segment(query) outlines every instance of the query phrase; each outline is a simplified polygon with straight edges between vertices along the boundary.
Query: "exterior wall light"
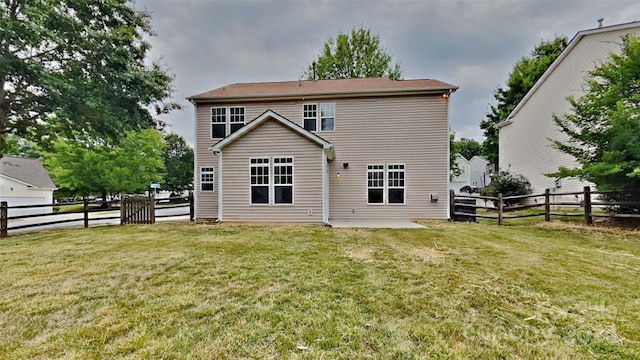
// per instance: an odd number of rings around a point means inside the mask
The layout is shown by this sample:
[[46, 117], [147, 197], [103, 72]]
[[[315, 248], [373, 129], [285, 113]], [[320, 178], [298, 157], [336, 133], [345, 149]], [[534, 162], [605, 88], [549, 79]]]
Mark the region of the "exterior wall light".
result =
[[340, 179], [339, 178], [341, 177], [341, 173], [342, 172], [338, 171], [336, 173], [336, 178]]

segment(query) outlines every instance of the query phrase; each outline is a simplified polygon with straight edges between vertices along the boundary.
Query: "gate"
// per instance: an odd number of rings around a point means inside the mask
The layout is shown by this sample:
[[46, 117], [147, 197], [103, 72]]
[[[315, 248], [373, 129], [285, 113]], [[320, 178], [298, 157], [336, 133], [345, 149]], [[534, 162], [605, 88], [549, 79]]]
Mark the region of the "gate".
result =
[[155, 196], [148, 197], [143, 195], [123, 195], [121, 202], [121, 224], [155, 224]]

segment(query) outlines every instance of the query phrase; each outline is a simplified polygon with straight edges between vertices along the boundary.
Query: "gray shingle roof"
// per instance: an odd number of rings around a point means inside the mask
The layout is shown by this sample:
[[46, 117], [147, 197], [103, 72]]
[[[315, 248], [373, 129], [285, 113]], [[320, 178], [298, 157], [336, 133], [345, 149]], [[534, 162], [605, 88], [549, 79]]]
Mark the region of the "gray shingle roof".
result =
[[55, 189], [56, 187], [45, 168], [39, 160], [34, 158], [11, 156], [5, 155], [0, 160], [0, 174], [5, 176], [31, 185], [35, 187], [47, 189]]

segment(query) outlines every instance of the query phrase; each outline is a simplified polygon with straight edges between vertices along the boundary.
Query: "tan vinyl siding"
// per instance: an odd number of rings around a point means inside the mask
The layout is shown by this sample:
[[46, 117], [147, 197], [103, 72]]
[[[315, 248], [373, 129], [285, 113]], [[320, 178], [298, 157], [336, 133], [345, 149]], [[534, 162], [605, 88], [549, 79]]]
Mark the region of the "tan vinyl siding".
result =
[[[332, 102], [336, 104], [335, 131], [315, 133], [334, 145], [336, 158], [329, 162], [329, 218], [400, 218], [445, 219], [447, 208], [448, 159], [447, 155], [448, 139], [447, 100], [438, 95], [421, 95], [417, 96], [397, 96], [328, 100], [303, 99], [292, 101], [249, 102], [241, 104], [199, 104], [197, 112], [197, 134], [198, 168], [210, 160], [216, 160], [208, 149], [213, 143], [210, 127], [210, 107], [215, 106], [245, 106], [247, 121], [253, 119], [270, 109], [302, 127], [303, 104]], [[405, 205], [367, 205], [366, 164], [406, 164]], [[274, 146], [286, 146], [288, 141], [275, 137], [266, 140], [270, 154]], [[319, 181], [321, 168], [320, 155], [318, 150], [317, 168]], [[223, 163], [226, 169], [231, 160], [227, 158], [225, 149]], [[430, 202], [430, 194], [438, 194], [438, 202]], [[214, 203], [210, 208], [202, 209], [203, 214], [217, 208]], [[217, 182], [215, 195], [206, 195], [208, 200], [217, 199]], [[241, 160], [239, 166], [244, 166], [248, 170], [248, 160]], [[231, 195], [225, 186], [225, 203]], [[229, 147], [246, 142], [245, 137]], [[318, 180], [316, 192], [320, 194], [322, 189]], [[298, 168], [296, 164], [296, 180], [300, 179]], [[342, 168], [345, 162], [350, 163], [347, 169]], [[335, 178], [338, 171], [342, 174], [340, 179]], [[248, 204], [247, 195], [242, 195]], [[298, 220], [297, 213], [291, 215]], [[225, 206], [224, 213], [229, 209]]]
[[[608, 61], [610, 52], [620, 53], [621, 36], [630, 31], [629, 29], [590, 34], [583, 37], [558, 65], [515, 115], [512, 119], [512, 123], [500, 129], [499, 154], [499, 167], [523, 175], [528, 178], [532, 185], [534, 193], [541, 193], [547, 188], [560, 192], [580, 191], [587, 184], [575, 179], [563, 179], [561, 188], [555, 189], [555, 180], [543, 174], [557, 171], [559, 166], [572, 167], [576, 165], [573, 158], [553, 148], [550, 139], [564, 141], [568, 138], [558, 130], [552, 119], [553, 114], [561, 115], [570, 112], [571, 108], [566, 98], [571, 95], [577, 98], [584, 94], [588, 72], [594, 69], [597, 64]], [[630, 30], [640, 33], [637, 28]]]
[[[211, 130], [210, 107], [198, 107], [196, 113], [196, 141], [195, 145], [196, 159], [196, 163], [194, 179], [194, 191], [196, 199], [196, 204], [195, 213], [197, 219], [216, 219], [218, 216], [218, 170], [217, 157], [208, 148], [212, 146], [214, 142], [211, 139]], [[203, 167], [214, 167], [214, 192], [201, 192], [200, 179], [200, 169]]]
[[[231, 144], [222, 151], [224, 192], [223, 197], [223, 221], [270, 221], [322, 223], [322, 147], [285, 127], [273, 120], [268, 120], [246, 135], [242, 139]], [[294, 162], [293, 167], [294, 171], [293, 204], [250, 205], [250, 183], [249, 168], [250, 158], [257, 157], [292, 157]], [[271, 186], [270, 192], [273, 199], [273, 167], [270, 168]]]

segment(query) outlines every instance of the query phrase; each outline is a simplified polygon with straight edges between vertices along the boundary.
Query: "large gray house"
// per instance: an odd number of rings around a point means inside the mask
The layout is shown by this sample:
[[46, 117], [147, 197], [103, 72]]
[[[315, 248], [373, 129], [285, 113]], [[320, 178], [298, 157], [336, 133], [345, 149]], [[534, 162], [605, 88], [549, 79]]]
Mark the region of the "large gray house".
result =
[[195, 105], [195, 184], [196, 218], [226, 221], [264, 221], [330, 223], [330, 219], [378, 218], [447, 219], [448, 148], [448, 98], [458, 87], [436, 80], [429, 79], [396, 81], [386, 78], [349, 79], [232, 84], [187, 98]]

